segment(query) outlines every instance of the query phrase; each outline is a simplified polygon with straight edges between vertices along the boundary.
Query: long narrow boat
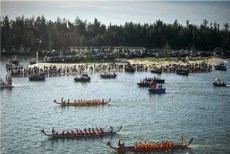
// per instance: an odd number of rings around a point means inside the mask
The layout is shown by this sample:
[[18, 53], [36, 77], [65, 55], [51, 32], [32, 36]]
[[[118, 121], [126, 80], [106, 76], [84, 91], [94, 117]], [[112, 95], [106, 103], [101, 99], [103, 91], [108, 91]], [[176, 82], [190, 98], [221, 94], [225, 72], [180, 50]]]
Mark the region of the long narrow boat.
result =
[[113, 131], [109, 131], [97, 134], [59, 134], [55, 133], [51, 134], [47, 134], [44, 129], [41, 130], [41, 134], [42, 133], [47, 136], [51, 138], [86, 138], [86, 137], [88, 138], [93, 137], [91, 138], [96, 137], [101, 137], [109, 135], [113, 135], [120, 131], [122, 128], [122, 126], [119, 126], [121, 127], [117, 129], [119, 130]]
[[226, 84], [224, 83], [219, 83], [219, 84], [215, 82], [214, 81], [213, 86], [218, 87], [226, 87]]
[[164, 147], [147, 147], [143, 148], [132, 146], [115, 147], [111, 145], [110, 141], [106, 143], [109, 147], [118, 151], [130, 151], [137, 152], [158, 151], [172, 150], [183, 149], [187, 148], [192, 142], [193, 140], [193, 138], [191, 138], [188, 144], [184, 145], [178, 144], [173, 144], [172, 146]]
[[0, 88], [13, 88], [15, 86], [12, 84], [2, 83], [1, 85], [0, 83]]
[[70, 102], [66, 102], [64, 101], [58, 102], [55, 100], [54, 99], [54, 103], [58, 104], [62, 106], [93, 106], [104, 105], [110, 102], [111, 100], [110, 98], [109, 100], [104, 102], [103, 100], [99, 102], [89, 102], [92, 100], [89, 100], [83, 103], [82, 101], [82, 103]]

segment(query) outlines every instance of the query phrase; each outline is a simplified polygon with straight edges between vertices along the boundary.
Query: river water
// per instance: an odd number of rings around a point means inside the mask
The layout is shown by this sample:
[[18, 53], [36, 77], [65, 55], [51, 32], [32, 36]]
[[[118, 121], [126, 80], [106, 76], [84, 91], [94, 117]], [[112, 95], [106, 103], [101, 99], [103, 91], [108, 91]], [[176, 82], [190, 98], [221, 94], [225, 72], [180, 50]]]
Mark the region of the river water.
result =
[[[117, 79], [100, 79], [99, 72], [89, 74], [92, 79], [90, 83], [75, 83], [73, 75], [58, 77], [49, 77], [43, 82], [32, 82], [26, 77], [18, 77], [13, 78], [14, 88], [10, 89], [1, 89], [1, 153], [21, 153], [25, 154], [38, 153], [101, 153], [117, 153], [104, 144], [109, 141], [116, 146], [118, 139], [123, 140], [127, 146], [137, 141], [154, 141], [171, 140], [175, 142], [180, 142], [180, 135], [184, 135], [186, 144], [192, 136], [194, 139], [190, 147], [184, 150], [174, 151], [174, 153], [229, 153], [230, 133], [230, 72], [230, 62], [226, 61], [228, 71], [213, 71], [209, 73], [193, 73], [188, 76], [182, 76], [171, 73], [162, 73], [160, 77], [166, 79], [166, 84], [162, 86], [166, 88], [166, 94], [159, 95], [151, 94], [147, 91], [147, 88], [140, 88], [137, 84], [141, 78], [158, 76], [149, 72], [137, 72], [133, 73], [121, 72], [117, 72]], [[108, 128], [112, 125], [116, 130], [121, 124], [123, 127], [120, 132], [115, 135], [101, 138], [77, 139], [61, 139], [53, 140], [40, 133], [40, 129], [44, 128], [50, 133], [53, 126], [57, 130], [80, 128], [97, 127]], [[60, 100], [63, 97], [70, 100], [79, 99], [107, 99], [111, 98], [111, 102], [105, 106], [95, 107], [61, 107], [53, 102], [54, 99]], [[229, 86], [216, 88], [211, 85], [215, 78], [219, 78], [229, 84]], [[8, 61], [4, 58], [1, 64], [1, 74], [5, 74], [5, 65]], [[23, 58], [19, 60], [24, 66], [29, 63], [29, 58]], [[165, 151], [161, 153], [172, 153]]]

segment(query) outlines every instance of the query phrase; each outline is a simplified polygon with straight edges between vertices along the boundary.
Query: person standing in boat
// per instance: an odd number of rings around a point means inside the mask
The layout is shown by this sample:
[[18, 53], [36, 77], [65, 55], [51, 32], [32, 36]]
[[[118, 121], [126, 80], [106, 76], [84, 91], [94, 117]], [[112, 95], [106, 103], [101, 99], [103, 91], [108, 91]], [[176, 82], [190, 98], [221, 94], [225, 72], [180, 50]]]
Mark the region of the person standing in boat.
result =
[[110, 130], [111, 128], [110, 132], [113, 132], [113, 128], [114, 127], [110, 126]]
[[52, 133], [53, 134], [55, 134], [55, 131], [53, 126]]
[[184, 143], [184, 137], [185, 136], [181, 135], [181, 144], [183, 147]]

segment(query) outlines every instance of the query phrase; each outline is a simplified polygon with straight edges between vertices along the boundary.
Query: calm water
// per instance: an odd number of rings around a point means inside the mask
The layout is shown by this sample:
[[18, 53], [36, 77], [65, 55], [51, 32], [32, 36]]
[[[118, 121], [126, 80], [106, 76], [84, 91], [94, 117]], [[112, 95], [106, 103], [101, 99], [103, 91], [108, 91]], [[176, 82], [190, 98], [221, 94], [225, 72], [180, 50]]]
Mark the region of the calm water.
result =
[[[227, 72], [216, 71], [214, 70], [210, 73], [198, 73], [187, 76], [181, 76], [170, 73], [163, 73], [160, 77], [166, 79], [166, 94], [160, 95], [154, 95], [149, 93], [146, 88], [139, 88], [136, 83], [142, 78], [157, 76], [149, 72], [138, 72], [134, 73], [118, 72], [117, 79], [108, 80], [100, 79], [99, 73], [93, 73], [89, 74], [93, 80], [89, 83], [74, 83], [74, 76], [54, 77], [47, 78], [45, 82], [31, 82], [25, 77], [13, 78], [13, 83], [17, 86], [12, 89], [1, 89], [1, 153], [21, 153], [25, 154], [38, 153], [115, 153], [117, 152], [104, 145], [107, 141], [111, 141], [114, 146], [119, 138], [128, 145], [140, 140], [145, 141], [158, 141], [169, 139], [179, 143], [181, 134], [184, 134], [186, 143], [193, 137], [194, 139], [189, 149], [174, 152], [176, 153], [229, 153], [230, 133], [230, 86], [225, 88], [218, 88], [212, 87], [212, 83], [215, 78], [219, 78], [230, 84], [230, 62], [227, 62]], [[58, 130], [78, 128], [98, 127], [109, 128], [109, 126], [119, 127], [122, 124], [123, 128], [117, 135], [102, 138], [88, 139], [64, 139], [52, 140], [40, 133], [40, 129], [44, 128], [50, 132], [53, 126]], [[54, 98], [60, 101], [61, 97], [72, 99], [112, 99], [108, 105], [97, 107], [61, 107], [53, 103]], [[6, 62], [3, 58], [1, 69], [1, 74], [5, 74], [5, 66]], [[28, 63], [30, 59], [22, 59], [23, 63]]]

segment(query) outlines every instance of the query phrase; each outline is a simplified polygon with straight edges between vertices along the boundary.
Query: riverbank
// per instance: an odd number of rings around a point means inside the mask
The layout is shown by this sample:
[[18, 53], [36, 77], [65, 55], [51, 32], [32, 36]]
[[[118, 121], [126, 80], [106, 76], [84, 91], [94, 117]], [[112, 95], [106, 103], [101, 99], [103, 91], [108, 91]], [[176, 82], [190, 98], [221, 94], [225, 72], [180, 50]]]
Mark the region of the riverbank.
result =
[[224, 59], [213, 57], [210, 57], [206, 58], [198, 58], [190, 59], [186, 60], [186, 62], [175, 60], [173, 57], [171, 60], [167, 60], [164, 58], [159, 59], [153, 58], [137, 59], [128, 60], [129, 63], [133, 64], [137, 64], [152, 65], [159, 65], [166, 66], [172, 64], [181, 64], [181, 65], [190, 63], [191, 64], [206, 62], [208, 64], [212, 65], [220, 62], [224, 60]]
[[[174, 64], [187, 65], [188, 63], [193, 64], [197, 63], [198, 64], [204, 62], [205, 62], [208, 64], [213, 65], [220, 62], [224, 60], [224, 59], [213, 57], [209, 57], [211, 58], [198, 58], [190, 60], [188, 60], [185, 62], [179, 61], [174, 59], [168, 60], [167, 60], [164, 58], [145, 58], [133, 59], [129, 59], [124, 62], [117, 63], [115, 64], [122, 65], [126, 65], [127, 63], [134, 64], [150, 66], [149, 65], [165, 66]], [[77, 66], [93, 66], [104, 65], [108, 65], [111, 63], [36, 63], [38, 64], [28, 65], [29, 68], [38, 67], [40, 68], [54, 66], [54, 65], [58, 68], [64, 67], [66, 66], [70, 67]]]

